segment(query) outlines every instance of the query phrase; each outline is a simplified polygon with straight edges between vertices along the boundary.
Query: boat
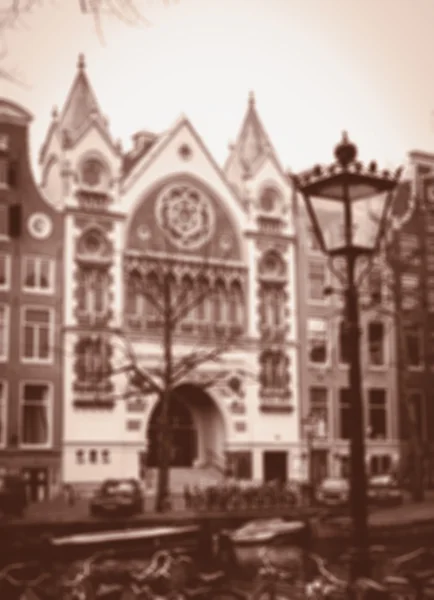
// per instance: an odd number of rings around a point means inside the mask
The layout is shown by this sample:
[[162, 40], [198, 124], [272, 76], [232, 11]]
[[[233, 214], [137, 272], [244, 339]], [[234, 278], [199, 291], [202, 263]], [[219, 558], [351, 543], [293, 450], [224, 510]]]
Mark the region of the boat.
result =
[[270, 567], [289, 571], [293, 570], [298, 573], [303, 567], [303, 561], [310, 540], [308, 523], [301, 521], [286, 521], [281, 518], [252, 520], [234, 531], [225, 531], [221, 536], [219, 542], [219, 557], [225, 569], [230, 568], [247, 572], [253, 572], [262, 567]]
[[158, 526], [142, 528], [131, 528], [120, 530], [113, 530], [83, 533], [51, 538], [50, 545], [57, 558], [77, 558], [84, 555], [88, 556], [95, 553], [108, 551], [115, 554], [134, 554], [139, 552], [141, 556], [151, 555], [159, 548], [170, 548], [181, 547], [186, 550], [194, 549], [197, 544], [199, 529], [198, 525], [188, 525], [184, 526]]

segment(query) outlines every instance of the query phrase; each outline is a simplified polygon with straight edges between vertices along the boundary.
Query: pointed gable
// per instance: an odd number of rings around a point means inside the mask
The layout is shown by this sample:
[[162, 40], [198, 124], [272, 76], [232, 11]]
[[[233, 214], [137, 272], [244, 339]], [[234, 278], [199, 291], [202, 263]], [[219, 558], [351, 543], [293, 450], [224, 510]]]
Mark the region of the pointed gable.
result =
[[89, 81], [85, 71], [85, 66], [84, 55], [80, 54], [78, 59], [77, 72], [76, 76], [59, 119], [59, 125], [61, 130], [66, 130], [72, 138], [75, 138], [87, 122], [90, 117], [96, 118], [99, 122], [106, 129], [105, 119], [102, 114], [97, 100]]
[[273, 162], [280, 172], [284, 173], [275, 152], [257, 112], [256, 105], [252, 91], [249, 96], [248, 108], [238, 136], [224, 167], [224, 171], [229, 181], [240, 189], [245, 175], [254, 176], [267, 158]]

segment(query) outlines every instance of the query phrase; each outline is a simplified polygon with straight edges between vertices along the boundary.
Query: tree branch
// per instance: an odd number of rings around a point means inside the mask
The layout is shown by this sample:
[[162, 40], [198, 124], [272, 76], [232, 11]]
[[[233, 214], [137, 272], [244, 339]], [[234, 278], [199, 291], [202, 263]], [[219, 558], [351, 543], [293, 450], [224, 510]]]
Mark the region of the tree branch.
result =
[[210, 350], [207, 350], [192, 352], [182, 357], [174, 366], [172, 378], [172, 383], [176, 383], [183, 380], [188, 375], [201, 365], [210, 362], [219, 362], [221, 355], [229, 350], [240, 336], [239, 334], [231, 336], [227, 339], [219, 343], [217, 342], [218, 345]]

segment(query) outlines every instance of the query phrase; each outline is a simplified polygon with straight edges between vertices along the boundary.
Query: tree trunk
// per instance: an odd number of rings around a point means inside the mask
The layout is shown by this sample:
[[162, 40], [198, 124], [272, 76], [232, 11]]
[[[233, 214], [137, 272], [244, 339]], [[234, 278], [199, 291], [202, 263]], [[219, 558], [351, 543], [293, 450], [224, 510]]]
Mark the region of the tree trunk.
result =
[[171, 446], [170, 415], [169, 411], [171, 398], [172, 378], [172, 310], [171, 285], [169, 273], [164, 273], [163, 284], [163, 340], [164, 362], [164, 390], [160, 401], [163, 402], [161, 416], [161, 425], [160, 429], [161, 435], [159, 442], [160, 448], [159, 457], [157, 490], [155, 504], [155, 508], [156, 512], [163, 512], [170, 509], [170, 474]]

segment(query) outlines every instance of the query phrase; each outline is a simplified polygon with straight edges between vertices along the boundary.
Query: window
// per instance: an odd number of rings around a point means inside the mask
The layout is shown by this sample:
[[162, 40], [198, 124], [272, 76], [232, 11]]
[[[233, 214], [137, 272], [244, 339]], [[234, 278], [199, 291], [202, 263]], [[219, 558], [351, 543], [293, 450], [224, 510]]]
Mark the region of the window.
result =
[[214, 321], [218, 324], [226, 321], [227, 295], [226, 287], [223, 281], [219, 280], [216, 283], [213, 297], [214, 303]]
[[288, 384], [288, 358], [282, 353], [278, 351], [265, 351], [261, 357], [262, 371], [262, 387], [266, 389], [277, 390], [285, 389]]
[[109, 450], [105, 449], [104, 451], [103, 449], [101, 455], [102, 459], [102, 463], [105, 464], [109, 464], [110, 462], [110, 454]]
[[2, 157], [0, 157], [0, 189], [4, 189], [8, 187], [9, 172], [9, 168], [7, 159]]
[[0, 360], [7, 360], [8, 356], [9, 342], [9, 307], [5, 305], [0, 305]]
[[316, 261], [310, 261], [308, 268], [308, 299], [316, 301], [324, 301], [324, 292], [326, 285], [326, 267], [325, 263]]
[[370, 322], [368, 325], [368, 361], [371, 366], [384, 366], [385, 362], [385, 350], [384, 346], [385, 336], [384, 324], [381, 322]]
[[404, 358], [405, 362], [409, 368], [418, 368], [422, 367], [422, 332], [419, 326], [406, 325], [404, 329]]
[[8, 229], [9, 221], [9, 215], [8, 206], [4, 204], [0, 204], [0, 239], [8, 238], [9, 236], [9, 227]]
[[22, 386], [21, 395], [20, 436], [21, 445], [26, 446], [49, 446], [51, 434], [50, 427], [50, 410], [51, 390], [49, 384], [39, 383], [26, 383]]
[[370, 462], [370, 475], [372, 476], [388, 474], [392, 471], [392, 460], [389, 454], [376, 454], [371, 457]]
[[325, 364], [328, 359], [328, 342], [327, 321], [320, 319], [308, 319], [308, 350], [309, 362], [316, 364]]
[[76, 451], [76, 463], [81, 465], [84, 464], [84, 451], [80, 449]]
[[50, 362], [52, 355], [52, 336], [53, 332], [52, 313], [51, 309], [33, 307], [33, 308], [23, 308], [23, 317], [22, 327], [23, 329], [22, 356], [25, 361]]
[[315, 426], [315, 430], [314, 434], [316, 439], [329, 437], [328, 436], [328, 391], [327, 387], [312, 387], [309, 389], [310, 411], [310, 416]]
[[346, 365], [350, 363], [351, 351], [350, 337], [347, 324], [344, 320], [339, 323], [338, 341], [339, 351], [339, 363]]
[[410, 417], [413, 421], [418, 435], [420, 440], [425, 440], [425, 414], [424, 397], [421, 391], [417, 390], [414, 390], [407, 393], [407, 400]]
[[238, 325], [242, 325], [244, 321], [244, 309], [245, 303], [244, 299], [243, 290], [240, 282], [236, 281], [231, 283], [229, 294], [229, 321], [234, 324]]
[[78, 383], [82, 386], [89, 386], [93, 388], [101, 384], [107, 383], [111, 368], [110, 361], [110, 348], [108, 342], [101, 336], [94, 336], [82, 338], [78, 341], [76, 348], [76, 374]]
[[416, 235], [409, 234], [401, 234], [399, 243], [400, 247], [400, 258], [405, 264], [410, 265], [418, 265], [420, 261], [419, 241]]
[[339, 439], [350, 439], [351, 435], [351, 417], [350, 394], [350, 390], [347, 388], [341, 388], [339, 391]]
[[79, 270], [78, 279], [78, 308], [80, 315], [84, 315], [90, 317], [105, 316], [108, 306], [109, 278], [107, 269], [103, 268], [83, 268]]
[[92, 464], [96, 464], [97, 462], [97, 451], [93, 449], [89, 451], [89, 462]]
[[414, 274], [407, 274], [401, 276], [401, 293], [402, 297], [401, 301], [403, 310], [409, 310], [413, 309], [417, 307], [419, 303], [420, 294], [419, 289], [420, 282], [418, 276]]
[[53, 292], [54, 288], [54, 263], [52, 259], [41, 257], [24, 257], [23, 264], [23, 288], [25, 291], [36, 292]]
[[281, 326], [285, 320], [285, 294], [283, 285], [279, 284], [263, 283], [261, 287], [262, 310], [264, 326], [273, 328]]
[[9, 149], [9, 138], [7, 134], [3, 133], [1, 133], [0, 136], [0, 151], [5, 152]]
[[[10, 277], [11, 273], [10, 266], [10, 256], [6, 254], [0, 254], [0, 290], [5, 290], [9, 289], [10, 285]], [[0, 217], [1, 219], [1, 214]]]
[[386, 397], [386, 390], [377, 388], [368, 389], [368, 434], [371, 439], [387, 439], [387, 420]]
[[3, 381], [0, 381], [0, 447], [5, 446], [7, 437], [7, 383]]
[[382, 301], [383, 297], [382, 291], [382, 279], [381, 270], [375, 267], [370, 270], [367, 278], [368, 286], [369, 302], [374, 305], [378, 305]]

